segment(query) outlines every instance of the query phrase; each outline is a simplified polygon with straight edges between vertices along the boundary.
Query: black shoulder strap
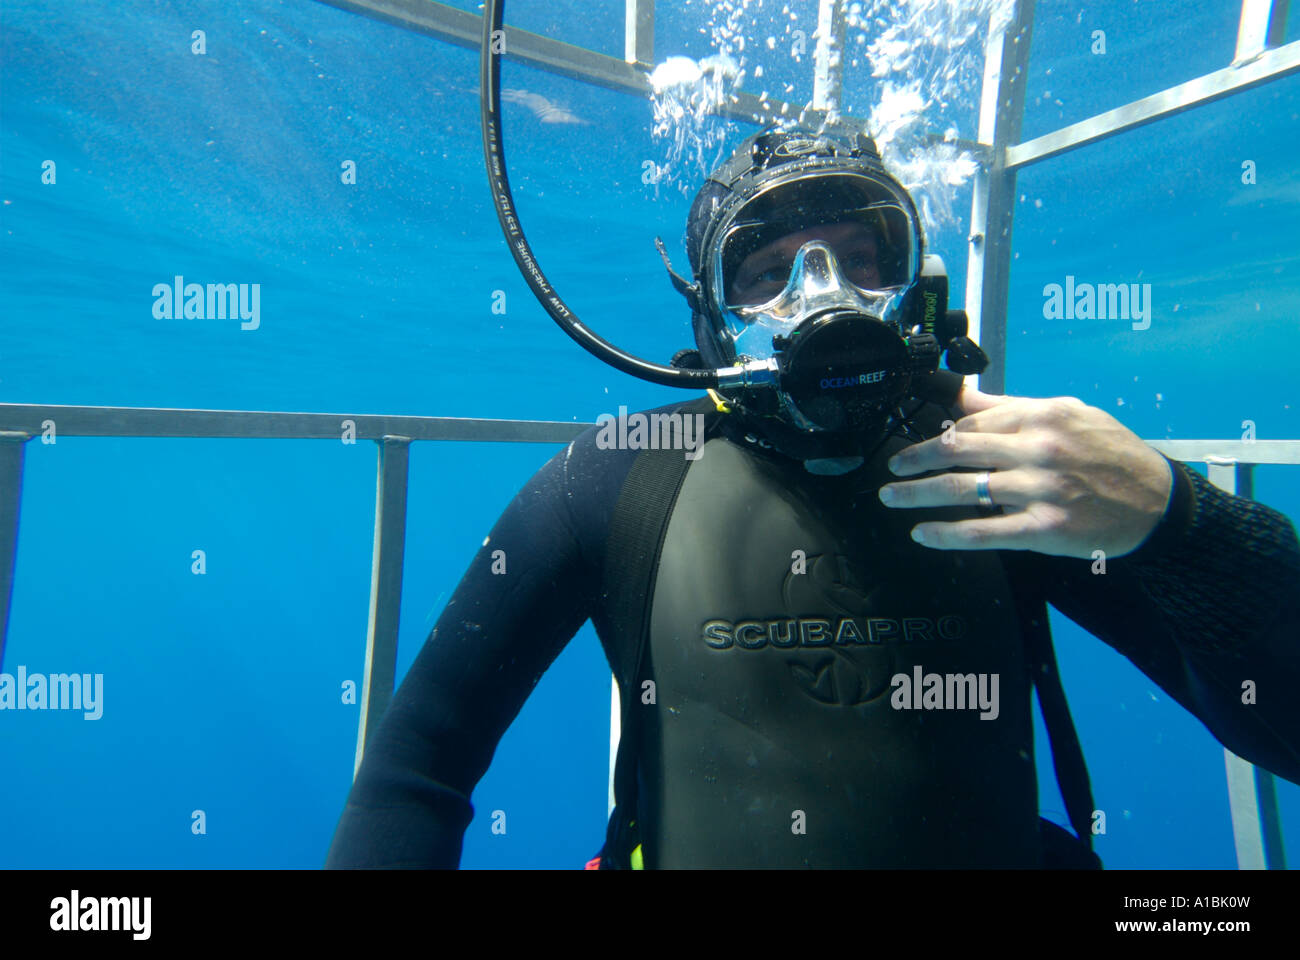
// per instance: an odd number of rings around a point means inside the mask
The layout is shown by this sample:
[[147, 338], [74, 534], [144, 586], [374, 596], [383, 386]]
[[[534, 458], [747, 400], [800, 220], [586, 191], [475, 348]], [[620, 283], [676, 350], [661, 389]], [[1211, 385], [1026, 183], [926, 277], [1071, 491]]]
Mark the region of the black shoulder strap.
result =
[[[629, 840], [637, 793], [635, 745], [638, 739], [636, 699], [640, 694], [640, 677], [650, 625], [649, 620], [659, 558], [670, 515], [690, 463], [683, 450], [644, 450], [637, 456], [621, 490], [611, 522], [604, 563], [604, 587], [612, 636], [629, 644], [631, 656], [624, 658], [625, 674], [619, 678], [621, 706], [620, 740], [615, 763], [614, 782], [615, 808], [608, 823], [606, 841], [600, 856], [602, 869], [627, 868], [633, 844]], [[692, 415], [713, 410], [713, 404], [707, 397], [681, 407], [682, 414]]]
[[1092, 826], [1093, 798], [1088, 771], [1058, 672], [1045, 606], [1032, 609], [1029, 604], [1037, 602], [1027, 598], [1021, 601], [1021, 621], [1027, 630], [1026, 649], [1033, 667], [1032, 677], [1047, 730], [1056, 778], [1066, 806], [1068, 816], [1082, 850], [1082, 862], [1075, 865], [1091, 869], [1101, 869], [1101, 861], [1092, 848]]

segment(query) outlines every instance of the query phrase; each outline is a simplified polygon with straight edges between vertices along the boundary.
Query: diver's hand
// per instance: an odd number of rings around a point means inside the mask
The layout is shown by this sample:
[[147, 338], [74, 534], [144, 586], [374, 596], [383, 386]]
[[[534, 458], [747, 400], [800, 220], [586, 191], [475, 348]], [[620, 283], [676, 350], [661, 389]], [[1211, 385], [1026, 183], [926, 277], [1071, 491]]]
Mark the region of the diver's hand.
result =
[[[965, 384], [956, 403], [964, 415], [941, 435], [899, 451], [888, 465], [896, 475], [907, 476], [961, 466], [989, 470], [989, 495], [1005, 514], [949, 523], [924, 522], [913, 529], [913, 539], [937, 550], [1012, 549], [1088, 559], [1099, 549], [1110, 559], [1132, 552], [1145, 540], [1161, 519], [1172, 491], [1173, 477], [1165, 458], [1108, 414], [1073, 397], [1043, 399], [990, 395]], [[882, 487], [881, 500], [896, 508], [977, 505], [976, 471], [938, 475]]]

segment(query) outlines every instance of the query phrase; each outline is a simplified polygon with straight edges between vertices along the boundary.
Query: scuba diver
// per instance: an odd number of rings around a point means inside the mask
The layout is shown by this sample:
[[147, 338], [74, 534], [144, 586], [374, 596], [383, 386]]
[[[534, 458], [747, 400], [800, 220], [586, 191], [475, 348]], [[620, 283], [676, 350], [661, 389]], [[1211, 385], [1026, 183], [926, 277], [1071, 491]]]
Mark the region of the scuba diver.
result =
[[[369, 743], [326, 859], [327, 868], [457, 867], [474, 788], [529, 694], [570, 638], [590, 618], [620, 687], [623, 730], [615, 770], [615, 805], [595, 867], [1096, 868], [1093, 796], [1052, 653], [1047, 603], [1125, 656], [1239, 756], [1300, 783], [1300, 545], [1289, 519], [1267, 506], [1222, 492], [1186, 465], [1162, 456], [1104, 412], [1071, 398], [1036, 399], [982, 394], [962, 381], [984, 359], [947, 306], [942, 263], [927, 254], [914, 203], [865, 135], [766, 130], [749, 138], [705, 183], [692, 204], [685, 238], [692, 278], [669, 273], [690, 306], [696, 347], [673, 358], [679, 368], [780, 368], [777, 387], [736, 381], [649, 413], [703, 417], [702, 448], [608, 449], [593, 426], [543, 466], [512, 500], [477, 553]], [[1031, 697], [1037, 691], [1073, 833], [1039, 817]], [[507, 552], [509, 574], [492, 574], [494, 550]], [[951, 369], [935, 369], [944, 348]]]

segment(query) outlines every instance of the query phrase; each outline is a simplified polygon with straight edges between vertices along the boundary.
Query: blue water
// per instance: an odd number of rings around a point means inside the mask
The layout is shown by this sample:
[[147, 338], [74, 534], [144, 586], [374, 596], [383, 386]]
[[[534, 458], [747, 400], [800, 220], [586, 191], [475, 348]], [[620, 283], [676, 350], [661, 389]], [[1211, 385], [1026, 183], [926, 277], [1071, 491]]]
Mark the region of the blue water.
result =
[[[0, 402], [496, 417], [590, 422], [603, 412], [654, 407], [683, 395], [617, 374], [573, 346], [532, 300], [502, 242], [481, 168], [476, 53], [307, 0], [175, 4], [137, 0], [66, 3], [0, 1]], [[19, 551], [5, 670], [103, 673], [106, 693], [102, 720], [55, 712], [0, 713], [0, 821], [8, 825], [0, 867], [313, 867], [321, 864], [350, 782], [359, 708], [341, 702], [342, 684], [362, 681], [373, 523], [375, 447], [322, 441], [64, 439], [27, 443]], [[1261, 439], [1300, 438], [1292, 346], [1300, 299], [1300, 260], [1294, 240], [1300, 181], [1292, 151], [1300, 124], [1300, 81], [1295, 76], [1021, 171], [1008, 314], [1007, 392], [1030, 396], [1074, 395], [1109, 412], [1145, 439], [1237, 438], [1252, 419]], [[545, 269], [570, 306], [601, 333], [632, 352], [664, 360], [690, 342], [688, 318], [651, 245], [659, 233], [684, 270], [681, 236], [690, 195], [641, 182], [644, 161], [664, 159], [644, 101], [509, 63], [502, 84], [542, 94], [588, 122], [544, 125], [523, 106], [506, 106], [506, 146], [520, 214]], [[1234, 867], [1221, 748], [1199, 723], [1112, 650], [1054, 613], [1058, 655], [1107, 830], [1096, 846], [1109, 867]], [[608, 769], [609, 671], [588, 625], [539, 684], [475, 793], [465, 867], [579, 867], [603, 841]], [[1023, 132], [1030, 138], [1228, 64], [1234, 47], [1237, 3], [1039, 3]], [[518, 487], [557, 449], [548, 445], [424, 443], [413, 446], [398, 671], [399, 683], [487, 530]], [[1125, 322], [1042, 320], [1043, 288], [1065, 278], [1153, 284], [1152, 328], [1133, 332]], [[622, 2], [511, 0], [508, 23], [621, 57]], [[261, 327], [243, 332], [237, 320], [155, 320], [151, 289], [179, 274], [195, 282], [261, 283]], [[709, 55], [706, 4], [659, 3], [655, 58]], [[1258, 468], [1255, 497], [1294, 517], [1300, 515], [1300, 478], [1293, 467]], [[964, 224], [929, 237], [963, 290], [969, 187], [956, 196]], [[792, 63], [779, 48], [766, 63], [765, 85], [794, 84], [791, 101], [811, 97], [810, 62]], [[1300, 856], [1300, 788], [1278, 782], [1291, 861]], [[1044, 814], [1064, 821], [1041, 728], [1039, 762]], [[845, 107], [865, 113], [876, 94], [871, 77], [849, 71]], [[744, 21], [762, 39], [780, 12], [769, 4]], [[974, 96], [948, 113], [973, 138]], [[1094, 29], [1107, 31], [1107, 55], [1089, 53]], [[207, 552], [206, 576], [189, 572], [194, 549]], [[190, 53], [194, 29], [206, 31], [207, 54]], [[356, 162], [356, 185], [340, 183], [341, 163]], [[509, 817], [504, 837], [489, 830], [496, 809]], [[1241, 183], [1242, 161], [1255, 161], [1258, 183]], [[56, 184], [40, 183], [45, 160], [56, 163]], [[194, 810], [205, 812], [206, 834], [190, 830]], [[797, 12], [810, 36], [814, 6]], [[732, 124], [729, 146], [753, 129]]]

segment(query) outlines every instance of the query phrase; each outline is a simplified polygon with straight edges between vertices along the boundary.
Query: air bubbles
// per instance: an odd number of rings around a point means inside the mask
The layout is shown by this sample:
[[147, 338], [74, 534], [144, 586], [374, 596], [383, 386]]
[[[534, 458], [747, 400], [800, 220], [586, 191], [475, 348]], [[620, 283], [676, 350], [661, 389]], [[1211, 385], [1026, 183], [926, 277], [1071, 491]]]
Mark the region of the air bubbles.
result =
[[663, 172], [656, 182], [673, 182], [684, 195], [689, 191], [697, 178], [696, 173], [707, 175], [719, 159], [727, 130], [727, 122], [716, 115], [721, 104], [735, 101], [734, 94], [745, 76], [738, 63], [725, 54], [716, 54], [696, 62], [686, 57], [674, 56], [656, 66], [649, 79], [652, 87], [653, 133], [654, 139], [667, 141], [668, 156], [659, 166]]

